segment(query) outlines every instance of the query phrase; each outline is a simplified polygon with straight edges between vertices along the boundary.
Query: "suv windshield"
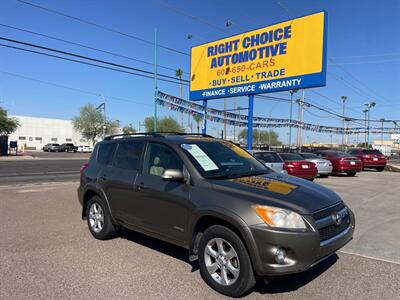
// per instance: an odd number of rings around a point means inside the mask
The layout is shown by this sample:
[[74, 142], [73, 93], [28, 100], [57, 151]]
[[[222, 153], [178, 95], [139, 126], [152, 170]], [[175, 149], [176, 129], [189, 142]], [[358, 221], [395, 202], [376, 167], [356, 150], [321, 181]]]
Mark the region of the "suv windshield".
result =
[[310, 159], [319, 158], [319, 156], [315, 154], [311, 153], [303, 153], [299, 154], [304, 158], [306, 159]]
[[191, 161], [199, 172], [206, 178], [236, 178], [245, 176], [266, 174], [272, 172], [257, 160], [246, 151], [229, 142], [219, 141], [199, 141], [197, 142], [189, 143], [180, 145], [186, 155]]

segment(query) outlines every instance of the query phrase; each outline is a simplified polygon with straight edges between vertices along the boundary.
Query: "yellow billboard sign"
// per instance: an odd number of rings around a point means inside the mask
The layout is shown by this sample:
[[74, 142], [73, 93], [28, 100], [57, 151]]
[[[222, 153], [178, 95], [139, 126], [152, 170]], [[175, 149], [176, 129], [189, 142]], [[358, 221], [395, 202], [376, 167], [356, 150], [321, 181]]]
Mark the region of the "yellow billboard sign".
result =
[[326, 79], [326, 35], [327, 17], [326, 12], [320, 12], [280, 23], [193, 47], [191, 53], [190, 99], [195, 100], [219, 98], [305, 88], [325, 85]]

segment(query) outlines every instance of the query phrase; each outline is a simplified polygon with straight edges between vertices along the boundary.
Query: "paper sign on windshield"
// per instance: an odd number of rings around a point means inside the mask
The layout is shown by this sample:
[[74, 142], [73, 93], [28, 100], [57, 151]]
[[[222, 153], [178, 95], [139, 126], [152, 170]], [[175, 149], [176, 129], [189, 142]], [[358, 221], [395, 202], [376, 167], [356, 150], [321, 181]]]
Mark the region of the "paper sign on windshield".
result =
[[181, 147], [182, 148], [189, 152], [195, 159], [205, 171], [207, 171], [218, 170], [219, 168], [201, 148], [194, 144], [188, 145], [190, 144], [182, 144]]

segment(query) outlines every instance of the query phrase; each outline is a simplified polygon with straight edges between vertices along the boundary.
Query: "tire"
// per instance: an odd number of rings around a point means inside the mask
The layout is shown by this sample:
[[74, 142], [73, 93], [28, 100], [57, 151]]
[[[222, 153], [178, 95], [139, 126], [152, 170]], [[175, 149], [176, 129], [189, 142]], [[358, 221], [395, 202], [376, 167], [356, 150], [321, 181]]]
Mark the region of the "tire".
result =
[[382, 172], [384, 169], [384, 167], [379, 167], [375, 169], [379, 172]]
[[320, 174], [320, 176], [319, 174], [320, 178], [327, 178], [330, 176], [327, 174]]
[[347, 175], [350, 177], [354, 177], [356, 174], [356, 172], [347, 172]]
[[106, 240], [112, 238], [116, 235], [116, 229], [112, 222], [110, 214], [108, 208], [100, 197], [94, 196], [88, 201], [86, 210], [87, 222], [89, 230], [94, 238], [101, 240]]
[[[200, 272], [205, 282], [212, 288], [222, 294], [232, 297], [239, 297], [244, 295], [252, 289], [256, 282], [251, 262], [246, 248], [240, 238], [231, 230], [223, 226], [216, 225], [207, 229], [202, 236], [199, 245], [199, 262]], [[210, 270], [215, 264], [215, 269]], [[224, 251], [217, 250], [222, 248]], [[219, 276], [225, 274], [227, 276]], [[224, 255], [218, 255], [222, 253]]]
[[314, 181], [315, 178], [310, 178], [307, 180], [311, 181]]

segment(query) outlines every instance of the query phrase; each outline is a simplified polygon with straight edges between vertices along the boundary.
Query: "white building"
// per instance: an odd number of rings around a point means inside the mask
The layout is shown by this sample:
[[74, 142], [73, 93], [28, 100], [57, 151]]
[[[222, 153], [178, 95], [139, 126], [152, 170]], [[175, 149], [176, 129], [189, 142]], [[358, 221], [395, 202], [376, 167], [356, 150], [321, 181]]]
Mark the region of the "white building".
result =
[[20, 125], [16, 131], [9, 136], [9, 141], [18, 141], [18, 148], [22, 149], [23, 148], [29, 150], [42, 149], [43, 146], [49, 143], [56, 143], [60, 144], [65, 143], [72, 143], [77, 146], [80, 145], [91, 145], [79, 132], [75, 131], [71, 120], [57, 119], [34, 117], [13, 115], [9, 116], [18, 119]]

